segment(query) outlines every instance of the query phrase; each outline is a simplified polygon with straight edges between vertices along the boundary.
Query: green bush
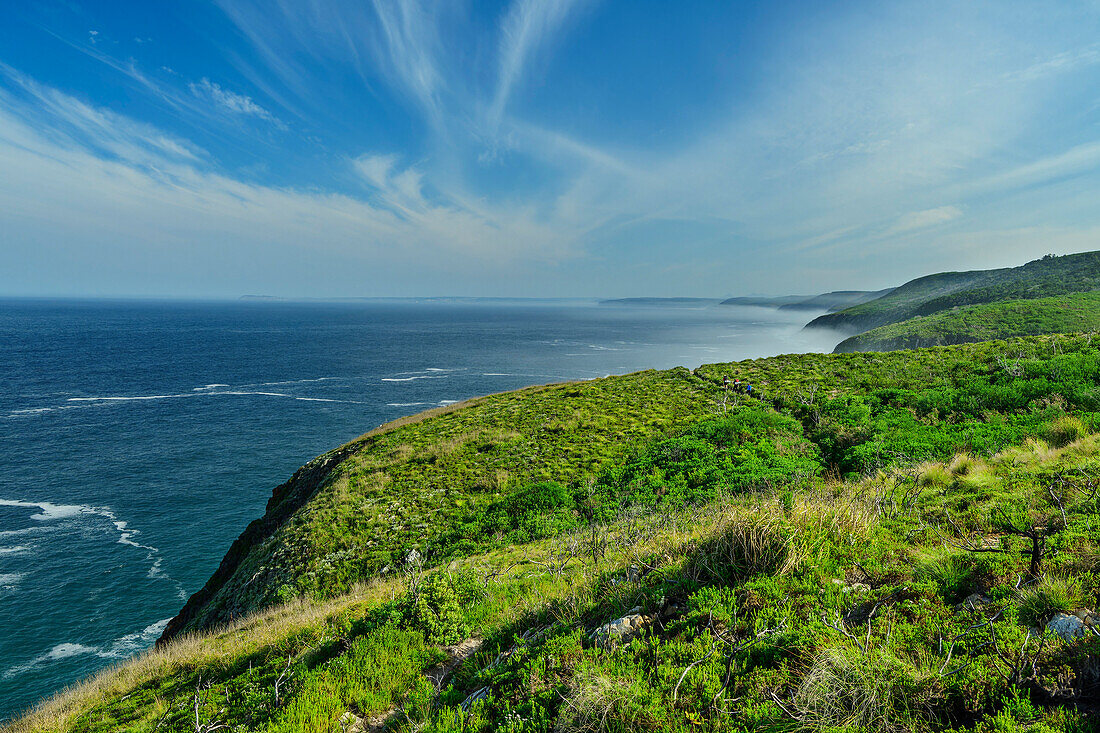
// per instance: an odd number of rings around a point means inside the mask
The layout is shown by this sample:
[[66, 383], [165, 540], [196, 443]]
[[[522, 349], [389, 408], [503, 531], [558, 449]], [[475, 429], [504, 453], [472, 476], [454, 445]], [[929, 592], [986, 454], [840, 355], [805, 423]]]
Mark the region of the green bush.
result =
[[701, 545], [689, 562], [689, 572], [695, 577], [710, 583], [741, 581], [759, 575], [779, 575], [793, 570], [802, 559], [795, 532], [785, 523], [763, 513], [757, 514], [748, 513], [734, 518], [711, 538]]
[[729, 627], [737, 617], [737, 606], [736, 591], [730, 587], [712, 586], [706, 586], [693, 593], [687, 600], [687, 620], [702, 626], [712, 622], [720, 627]]
[[410, 625], [422, 631], [431, 643], [446, 645], [455, 644], [468, 636], [469, 630], [462, 608], [460, 593], [451, 577], [445, 573], [439, 572], [423, 577], [414, 589], [410, 591], [406, 601], [406, 616]]
[[1036, 583], [1020, 591], [1018, 598], [1019, 615], [1021, 622], [1031, 626], [1042, 628], [1057, 613], [1073, 613], [1081, 607], [1083, 600], [1080, 581], [1075, 578], [1063, 576], [1045, 576]]
[[935, 716], [935, 703], [940, 694], [935, 673], [920, 669], [885, 650], [875, 649], [865, 654], [853, 648], [832, 648], [820, 653], [803, 680], [796, 696], [796, 703], [802, 715], [802, 721], [819, 730], [828, 730], [837, 727], [874, 733], [923, 729]]
[[1082, 420], [1076, 417], [1067, 415], [1056, 419], [1043, 427], [1041, 435], [1051, 446], [1059, 448], [1064, 447], [1088, 434], [1088, 430]]

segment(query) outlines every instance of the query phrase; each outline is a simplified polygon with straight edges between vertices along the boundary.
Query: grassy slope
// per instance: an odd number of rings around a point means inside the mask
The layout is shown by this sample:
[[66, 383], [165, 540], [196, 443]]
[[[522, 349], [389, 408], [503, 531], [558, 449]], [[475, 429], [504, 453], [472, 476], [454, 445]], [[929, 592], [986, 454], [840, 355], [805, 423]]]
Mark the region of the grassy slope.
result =
[[460, 410], [446, 410], [427, 421], [400, 421], [391, 429], [378, 430], [323, 458], [323, 476], [306, 469], [278, 490], [268, 508], [269, 518], [255, 522], [230, 552], [215, 578], [190, 600], [180, 619], [169, 627], [169, 636], [187, 628], [206, 628], [270, 605], [283, 595], [332, 594], [403, 560], [407, 553], [454, 520], [474, 513], [512, 484], [545, 480], [574, 481], [591, 474], [628, 444], [674, 428], [714, 410], [715, 390], [682, 369], [663, 372], [650, 371], [588, 382], [527, 389], [474, 400]]
[[1088, 252], [1068, 256], [1043, 258], [1015, 268], [957, 273], [942, 273], [913, 280], [882, 298], [820, 317], [811, 322], [810, 326], [836, 329], [856, 333], [919, 316], [925, 316], [955, 307], [1009, 300], [1042, 298], [1100, 289], [1100, 252]]
[[[191, 731], [223, 724], [237, 731], [333, 731], [346, 711], [365, 719], [388, 714], [391, 729], [429, 731], [668, 730], [854, 730], [1095, 731], [1100, 639], [1088, 637], [1069, 643], [1027, 632], [1056, 613], [1100, 605], [1100, 437], [1087, 435], [1086, 424], [1100, 427], [1100, 351], [1084, 338], [1053, 337], [885, 354], [810, 355], [706, 366], [692, 380], [677, 372], [589, 383], [588, 409], [621, 407], [616, 420], [636, 425], [622, 390], [653, 391], [708, 401], [706, 409], [680, 415], [665, 427], [676, 433], [703, 417], [717, 425], [761, 412], [762, 403], [732, 397], [715, 418], [712, 387], [728, 374], [750, 379], [839, 467], [866, 458], [869, 445], [883, 445], [895, 468], [865, 465], [845, 478], [790, 476], [693, 506], [621, 511], [616, 517], [536, 542], [498, 547], [451, 565], [453, 597], [432, 602], [457, 636], [443, 641], [402, 596], [411, 582], [427, 587], [418, 573], [379, 580], [328, 601], [291, 602], [207, 635], [187, 636], [107, 672], [13, 725], [13, 731]], [[675, 455], [646, 448], [640, 428], [629, 451], [603, 450], [616, 466], [651, 465], [657, 483], [703, 482], [707, 457], [677, 438]], [[470, 408], [368, 438], [418, 450], [471, 425], [453, 420]], [[491, 414], [551, 410], [579, 399], [565, 387], [524, 393], [493, 405]], [[596, 628], [636, 607], [652, 618], [638, 638], [609, 648], [591, 638]], [[448, 656], [441, 644], [470, 634], [485, 640], [481, 648], [436, 687], [420, 674]], [[1049, 537], [1038, 577], [1028, 578], [1028, 558], [1012, 528], [1040, 527]], [[568, 446], [551, 430], [525, 460]], [[985, 596], [978, 608], [958, 605], [973, 592]], [[740, 454], [764, 437], [738, 437]]]
[[[868, 394], [885, 388], [916, 391], [872, 418], [855, 414], [870, 408], [838, 405], [836, 420], [859, 420], [857, 431], [878, 431], [882, 436], [860, 445], [860, 456], [841, 455], [848, 437], [818, 437], [841, 471], [861, 470], [901, 453], [916, 459], [942, 457], [958, 445], [990, 450], [1026, 435], [1027, 420], [1011, 411], [991, 426], [983, 411], [976, 408], [948, 424], [912, 416], [933, 410], [942, 413], [958, 410], [953, 404], [939, 405], [940, 391], [991, 378], [1007, 348], [1001, 342], [910, 353], [784, 356], [688, 371], [646, 372], [576, 384], [531, 389], [474, 400], [468, 407], [373, 433], [317, 461], [275, 492], [266, 517], [255, 522], [234, 546], [209, 584], [192, 598], [165, 634], [166, 638], [188, 629], [210, 628], [294, 595], [330, 596], [400, 564], [413, 547], [422, 551], [442, 543], [443, 535], [466, 526], [488, 506], [513, 488], [553, 479], [576, 488], [622, 458], [634, 445], [675, 431], [720, 409], [722, 376], [752, 381], [757, 395], [783, 409], [798, 409], [817, 394], [831, 398]], [[985, 386], [977, 402], [1001, 399], [994, 386]], [[1021, 342], [1022, 351], [1047, 348], [1045, 340]], [[1036, 392], [1050, 387], [1038, 382]]]
[[876, 328], [844, 340], [835, 349], [838, 353], [857, 351], [886, 351], [1054, 333], [1089, 332], [1100, 329], [1100, 293], [1094, 292], [1031, 300], [1015, 300], [961, 307]]

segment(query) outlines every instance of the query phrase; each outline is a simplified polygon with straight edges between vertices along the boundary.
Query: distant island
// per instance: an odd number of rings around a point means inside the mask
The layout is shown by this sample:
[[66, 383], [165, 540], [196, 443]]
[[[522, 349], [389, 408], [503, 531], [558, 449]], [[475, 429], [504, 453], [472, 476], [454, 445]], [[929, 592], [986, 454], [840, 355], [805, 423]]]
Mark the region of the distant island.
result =
[[717, 298], [673, 297], [631, 297], [627, 298], [605, 299], [599, 301], [599, 305], [618, 306], [705, 306], [717, 304], [722, 301]]
[[637, 306], [704, 306], [715, 305], [771, 308], [782, 310], [830, 311], [870, 301], [890, 293], [894, 289], [886, 289], [877, 291], [836, 291], [815, 295], [751, 296], [739, 296], [722, 299], [694, 297], [635, 297], [600, 300], [600, 305]]

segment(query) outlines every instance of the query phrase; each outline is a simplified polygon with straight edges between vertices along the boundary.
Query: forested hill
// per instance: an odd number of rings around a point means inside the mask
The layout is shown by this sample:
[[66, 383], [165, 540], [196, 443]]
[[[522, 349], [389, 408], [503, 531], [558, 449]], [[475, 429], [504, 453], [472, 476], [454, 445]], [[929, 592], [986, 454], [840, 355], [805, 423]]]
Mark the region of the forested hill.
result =
[[956, 308], [879, 327], [845, 339], [833, 350], [837, 353], [860, 351], [889, 351], [975, 342], [1032, 335], [1059, 333], [1090, 333], [1100, 331], [1100, 292], [1086, 292], [1038, 299], [1000, 301]]
[[854, 334], [921, 316], [927, 316], [957, 307], [1012, 300], [1027, 300], [1100, 290], [1100, 252], [1088, 252], [1058, 257], [1051, 255], [1015, 268], [978, 271], [940, 273], [919, 278], [905, 284], [883, 297], [816, 318], [807, 328], [830, 328]]

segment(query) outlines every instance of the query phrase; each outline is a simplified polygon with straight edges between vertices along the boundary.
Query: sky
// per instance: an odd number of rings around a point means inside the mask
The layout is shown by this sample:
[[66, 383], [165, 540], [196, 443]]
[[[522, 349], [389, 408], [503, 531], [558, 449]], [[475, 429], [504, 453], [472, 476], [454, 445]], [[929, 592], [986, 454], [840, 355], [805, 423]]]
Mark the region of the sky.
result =
[[631, 0], [177, 0], [170, 2], [25, 0], [0, 3], [0, 295], [228, 297], [257, 294], [291, 297], [402, 296], [719, 296], [884, 288], [932, 272], [1017, 265], [1044, 255], [1100, 249], [1100, 5], [1096, 2], [770, 2]]

